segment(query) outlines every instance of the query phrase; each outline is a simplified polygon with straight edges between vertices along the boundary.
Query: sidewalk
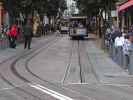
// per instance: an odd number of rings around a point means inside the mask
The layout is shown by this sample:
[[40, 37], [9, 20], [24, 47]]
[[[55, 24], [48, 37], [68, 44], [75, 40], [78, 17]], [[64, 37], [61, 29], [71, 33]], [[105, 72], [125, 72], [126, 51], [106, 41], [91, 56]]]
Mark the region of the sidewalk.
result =
[[105, 53], [105, 51], [101, 49], [100, 48], [96, 42], [92, 41], [90, 41], [88, 45], [87, 51], [88, 53], [89, 60], [97, 77], [100, 82], [104, 84], [113, 85], [131, 85], [129, 86], [133, 85], [133, 77], [129, 75], [128, 76], [128, 72], [124, 72], [126, 71], [124, 70], [118, 65], [110, 58], [109, 57], [107, 53]]

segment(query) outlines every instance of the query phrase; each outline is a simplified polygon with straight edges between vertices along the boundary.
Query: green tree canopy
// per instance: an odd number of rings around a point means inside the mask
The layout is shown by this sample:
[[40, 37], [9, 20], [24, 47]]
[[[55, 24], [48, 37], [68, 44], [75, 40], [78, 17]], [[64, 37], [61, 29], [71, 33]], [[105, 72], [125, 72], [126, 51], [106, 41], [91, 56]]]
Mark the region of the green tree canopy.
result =
[[73, 0], [77, 2], [77, 6], [82, 14], [88, 14], [86, 15], [93, 14], [98, 14], [99, 12], [99, 8], [101, 8], [101, 9], [106, 7], [110, 7], [108, 6], [110, 3], [113, 9], [115, 6], [115, 2], [118, 0]]
[[60, 7], [61, 11], [63, 11], [67, 8], [66, 1], [64, 0], [3, 0], [5, 7], [7, 10], [12, 11], [13, 15], [16, 14], [20, 13], [18, 12], [30, 13], [34, 11], [35, 10], [36, 10], [40, 13], [46, 13], [50, 16], [55, 16], [58, 12], [60, 10], [58, 10]]

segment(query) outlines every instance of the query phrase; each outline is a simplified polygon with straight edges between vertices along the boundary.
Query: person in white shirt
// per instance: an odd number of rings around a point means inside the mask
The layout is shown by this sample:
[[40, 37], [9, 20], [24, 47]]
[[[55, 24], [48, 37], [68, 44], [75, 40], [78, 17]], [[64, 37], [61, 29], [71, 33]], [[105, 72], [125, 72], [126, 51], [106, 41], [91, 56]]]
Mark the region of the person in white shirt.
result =
[[118, 35], [120, 36], [116, 37], [115, 42], [115, 47], [122, 47], [124, 43], [124, 36]]
[[114, 46], [115, 44], [115, 60], [118, 65], [122, 66], [123, 64], [123, 54], [122, 47], [124, 43], [124, 39], [122, 35], [120, 34], [116, 37], [115, 41]]

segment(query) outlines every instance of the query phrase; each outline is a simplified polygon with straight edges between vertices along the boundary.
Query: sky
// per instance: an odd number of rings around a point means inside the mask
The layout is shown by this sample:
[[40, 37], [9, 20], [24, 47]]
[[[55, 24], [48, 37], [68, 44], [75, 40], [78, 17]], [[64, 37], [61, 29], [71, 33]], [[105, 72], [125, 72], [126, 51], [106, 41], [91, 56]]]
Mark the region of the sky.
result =
[[72, 0], [67, 0], [67, 5], [69, 6], [75, 1]]
[[[68, 11], [72, 10], [70, 8], [70, 6], [74, 3], [76, 2], [72, 0], [65, 0], [67, 1]], [[75, 9], [76, 13], [78, 13], [78, 9], [76, 7]]]

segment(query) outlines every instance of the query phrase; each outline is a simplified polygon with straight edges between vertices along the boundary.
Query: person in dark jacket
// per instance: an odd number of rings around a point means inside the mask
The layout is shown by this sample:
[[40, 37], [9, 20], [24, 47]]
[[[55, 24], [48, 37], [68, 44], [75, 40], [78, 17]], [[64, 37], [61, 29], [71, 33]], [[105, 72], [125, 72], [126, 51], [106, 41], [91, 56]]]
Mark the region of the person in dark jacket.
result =
[[24, 28], [24, 41], [25, 41], [24, 45], [24, 49], [29, 48], [27, 49], [31, 49], [31, 44], [33, 32], [32, 34], [32, 25], [30, 20], [28, 20]]

